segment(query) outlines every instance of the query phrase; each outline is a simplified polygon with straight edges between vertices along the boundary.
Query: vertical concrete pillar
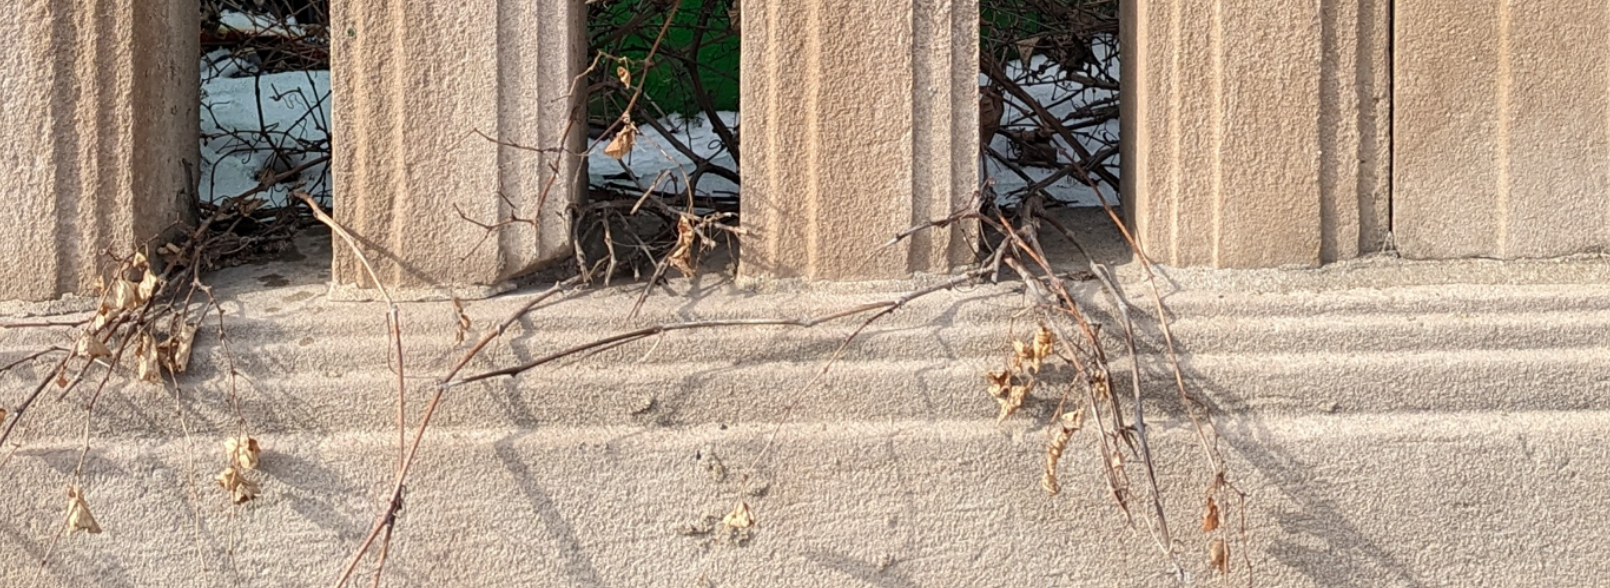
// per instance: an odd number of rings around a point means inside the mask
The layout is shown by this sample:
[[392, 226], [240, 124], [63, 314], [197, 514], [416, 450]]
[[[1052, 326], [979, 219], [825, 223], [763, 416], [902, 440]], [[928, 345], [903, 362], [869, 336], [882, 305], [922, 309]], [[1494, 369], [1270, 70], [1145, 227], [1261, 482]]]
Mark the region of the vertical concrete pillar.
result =
[[1130, 0], [1123, 3], [1123, 204], [1137, 236], [1152, 259], [1165, 264], [1234, 267], [1314, 265], [1382, 248], [1386, 229], [1389, 138], [1388, 0], [1209, 0]]
[[[491, 286], [569, 253], [568, 208], [586, 182], [582, 159], [584, 83], [577, 82], [585, 61], [585, 6], [582, 0], [474, 0], [447, 2], [428, 0], [333, 0], [331, 13], [333, 154], [332, 173], [335, 218], [363, 240], [382, 280], [391, 288], [450, 287], [461, 293]], [[336, 284], [372, 287], [360, 264], [344, 245], [337, 244], [333, 271]], [[492, 233], [459, 215], [490, 226], [516, 217], [525, 221], [504, 223]], [[475, 134], [498, 138], [502, 146]]]
[[89, 293], [99, 276], [111, 269], [103, 250], [125, 255], [189, 220], [194, 211], [189, 196], [198, 163], [199, 11], [196, 0], [153, 2], [142, 0], [22, 0], [0, 11], [0, 172], [0, 259], [0, 299], [45, 300], [69, 293]]
[[915, 224], [946, 216], [968, 202], [978, 182], [977, 141], [978, 8], [975, 0], [894, 0], [875, 2], [848, 2], [829, 0], [745, 0], [742, 4], [743, 40], [741, 61], [743, 220], [748, 235], [743, 237], [740, 273], [746, 276], [864, 279], [905, 277], [915, 271], [943, 272], [972, 258], [969, 226], [925, 232], [898, 246], [879, 250], [891, 237]]
[[1396, 69], [1394, 233], [1401, 254], [1414, 258], [1487, 257], [1544, 257], [1610, 249], [1610, 34], [1610, 6], [1601, 0], [1558, 0], [1549, 2], [1396, 0]]

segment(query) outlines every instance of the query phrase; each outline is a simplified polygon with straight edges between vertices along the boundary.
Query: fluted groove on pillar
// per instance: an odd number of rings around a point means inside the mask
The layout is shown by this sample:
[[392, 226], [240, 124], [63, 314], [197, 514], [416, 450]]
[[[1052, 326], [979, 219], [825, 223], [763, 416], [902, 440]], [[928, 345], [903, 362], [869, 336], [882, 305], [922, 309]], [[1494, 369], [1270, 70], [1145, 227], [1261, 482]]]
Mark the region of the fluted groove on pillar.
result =
[[[451, 289], [461, 295], [484, 295], [512, 277], [570, 254], [568, 209], [587, 182], [580, 152], [585, 128], [579, 121], [585, 92], [573, 84], [584, 68], [586, 7], [582, 0], [473, 0], [465, 2], [435, 2], [423, 0], [332, 1], [333, 174], [336, 217], [363, 241], [381, 279], [391, 288]], [[373, 286], [356, 259], [343, 247], [336, 247], [333, 278], [338, 286]], [[490, 225], [517, 218], [525, 221], [504, 223], [493, 234], [462, 217]], [[476, 131], [498, 139], [502, 145], [477, 135]], [[512, 145], [551, 150], [541, 152]]]
[[1346, 3], [1334, 0], [1315, 3], [1287, 0], [1257, 3], [1227, 1], [1135, 0], [1123, 4], [1123, 192], [1128, 214], [1142, 245], [1155, 260], [1166, 264], [1241, 267], [1313, 265], [1380, 248], [1385, 227], [1387, 22], [1385, 0]]
[[72, 0], [25, 0], [0, 11], [0, 37], [8, 40], [0, 56], [0, 116], [7, 128], [5, 141], [0, 141], [0, 191], [9, 201], [0, 211], [0, 253], [7, 260], [0, 272], [0, 299], [46, 300], [70, 293], [88, 293], [112, 266], [104, 251], [122, 255], [147, 247], [194, 217], [190, 189], [198, 172], [199, 82], [199, 10], [196, 0], [165, 1], [109, 0], [91, 3]]
[[1610, 35], [1610, 6], [1599, 0], [1564, 0], [1542, 3], [1489, 0], [1454, 3], [1419, 0], [1396, 0], [1395, 68], [1394, 237], [1401, 254], [1412, 258], [1493, 257], [1502, 258], [1547, 257], [1610, 250]]
[[914, 224], [946, 216], [969, 201], [977, 183], [977, 84], [978, 8], [975, 0], [905, 0], [886, 2], [744, 0], [741, 75], [745, 143], [742, 153], [744, 235], [740, 271], [743, 276], [850, 280], [905, 277], [916, 271], [944, 272], [971, 259], [971, 226], [931, 231], [896, 247], [881, 248], [891, 237]]

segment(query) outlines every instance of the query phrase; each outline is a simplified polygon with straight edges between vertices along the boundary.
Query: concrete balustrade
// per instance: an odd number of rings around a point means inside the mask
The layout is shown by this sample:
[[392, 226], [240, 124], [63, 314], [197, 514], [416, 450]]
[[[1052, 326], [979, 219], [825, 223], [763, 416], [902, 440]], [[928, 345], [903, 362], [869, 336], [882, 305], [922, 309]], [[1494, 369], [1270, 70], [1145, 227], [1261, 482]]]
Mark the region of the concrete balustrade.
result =
[[1153, 0], [1134, 0], [1123, 4], [1123, 198], [1136, 235], [1153, 259], [1164, 264], [1245, 267], [1319, 264], [1383, 248], [1388, 225], [1388, 3], [1383, 0], [1344, 3]]
[[[575, 84], [584, 66], [586, 7], [581, 0], [431, 2], [419, 0], [333, 0], [331, 16], [334, 209], [336, 218], [363, 241], [382, 281], [392, 288], [450, 288], [461, 295], [488, 294], [503, 281], [570, 253], [568, 210], [586, 183], [580, 151], [586, 128], [578, 119], [584, 92]], [[344, 247], [336, 247], [333, 278], [338, 286], [371, 286], [358, 260]], [[493, 235], [470, 220], [498, 227]], [[477, 131], [505, 143], [501, 145], [477, 135]]]
[[0, 11], [0, 119], [5, 126], [0, 144], [0, 193], [7, 199], [0, 212], [0, 299], [48, 300], [70, 293], [90, 293], [112, 264], [105, 251], [125, 256], [150, 244], [192, 216], [191, 191], [197, 173], [199, 9], [195, 0], [164, 1], [112, 0], [92, 3], [72, 0], [25, 0]]
[[893, 248], [878, 249], [893, 236], [912, 225], [947, 216], [967, 203], [978, 182], [977, 76], [978, 8], [975, 0], [901, 0], [882, 2], [832, 2], [825, 0], [745, 0], [742, 5], [743, 38], [741, 68], [744, 143], [741, 154], [744, 228], [740, 274], [750, 277], [796, 277], [843, 280], [905, 277], [915, 271], [942, 272], [972, 259], [969, 226], [923, 232]]

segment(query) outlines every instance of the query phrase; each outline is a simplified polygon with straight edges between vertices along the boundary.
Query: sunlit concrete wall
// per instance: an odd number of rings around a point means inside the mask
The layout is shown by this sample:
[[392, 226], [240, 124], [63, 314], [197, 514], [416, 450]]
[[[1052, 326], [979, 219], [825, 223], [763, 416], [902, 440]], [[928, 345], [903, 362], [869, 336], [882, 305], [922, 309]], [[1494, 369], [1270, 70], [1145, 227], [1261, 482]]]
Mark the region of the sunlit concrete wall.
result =
[[1561, 0], [1545, 2], [1506, 0], [1451, 2], [1439, 0], [1397, 0], [1395, 6], [1394, 209], [1396, 245], [1405, 256], [1419, 258], [1480, 257], [1546, 257], [1605, 250], [1610, 244], [1610, 33], [1610, 7], [1600, 0]]
[[1388, 226], [1389, 129], [1389, 3], [1384, 0], [1352, 2], [1131, 0], [1123, 4], [1122, 52], [1124, 61], [1122, 120], [1124, 200], [1137, 237], [1154, 260], [1167, 264], [1230, 267], [1312, 266], [1384, 248]]
[[[392, 288], [449, 288], [473, 294], [570, 252], [568, 211], [587, 182], [579, 152], [586, 127], [579, 120], [585, 85], [578, 80], [585, 64], [585, 6], [581, 0], [435, 2], [422, 0], [333, 0], [331, 18], [334, 209], [338, 220], [362, 239], [382, 281]], [[343, 246], [336, 249], [333, 277], [338, 285], [371, 285], [357, 259]], [[476, 223], [500, 226], [492, 234]]]

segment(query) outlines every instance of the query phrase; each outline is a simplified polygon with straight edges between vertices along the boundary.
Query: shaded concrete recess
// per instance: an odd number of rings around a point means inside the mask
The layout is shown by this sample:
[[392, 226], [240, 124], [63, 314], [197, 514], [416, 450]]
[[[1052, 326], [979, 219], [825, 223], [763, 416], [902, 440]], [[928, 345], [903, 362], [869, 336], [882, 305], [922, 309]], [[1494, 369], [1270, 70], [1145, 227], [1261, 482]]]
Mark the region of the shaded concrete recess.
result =
[[[870, 327], [826, 375], [810, 383], [856, 321], [808, 329], [754, 328], [673, 334], [508, 379], [453, 390], [427, 436], [386, 574], [387, 585], [764, 585], [783, 586], [1174, 585], [1145, 533], [1130, 530], [1106, 494], [1089, 436], [1077, 436], [1064, 459], [1061, 496], [1046, 497], [1038, 486], [1052, 398], [1039, 398], [1000, 425], [982, 373], [1002, 363], [1026, 300], [1012, 284], [936, 293]], [[1610, 267], [1599, 261], [1425, 263], [1379, 260], [1341, 263], [1318, 270], [1170, 270], [1165, 281], [1187, 383], [1213, 406], [1234, 481], [1251, 495], [1246, 521], [1257, 584], [1282, 586], [1597, 585], [1610, 527], [1603, 489], [1610, 483], [1610, 413], [1606, 413]], [[395, 459], [394, 407], [382, 304], [330, 302], [316, 262], [240, 267], [214, 277], [229, 315], [241, 411], [262, 443], [262, 497], [237, 509], [212, 482], [221, 439], [237, 430], [216, 336], [203, 334], [176, 413], [173, 394], [114, 378], [94, 419], [83, 485], [104, 534], [67, 536], [42, 568], [37, 563], [62, 520], [66, 477], [78, 459], [84, 423], [78, 403], [43, 403], [4, 469], [0, 562], [0, 586], [150, 586], [183, 576], [188, 586], [298, 586], [329, 582], [371, 521]], [[549, 304], [499, 338], [473, 369], [507, 365], [634, 326], [670, 321], [812, 314], [898, 295], [911, 285], [889, 282], [745, 290], [709, 278], [697, 287], [680, 280], [649, 300], [640, 319], [623, 322], [617, 310], [635, 299], [633, 289], [600, 290]], [[1136, 359], [1118, 358], [1119, 373], [1138, 360], [1161, 478], [1192, 586], [1214, 583], [1195, 538], [1202, 480], [1196, 447], [1148, 318]], [[435, 377], [461, 354], [450, 302], [404, 303], [411, 421]], [[720, 542], [705, 532], [741, 501], [759, 521], [746, 544]], [[484, 329], [535, 294], [523, 290], [467, 306], [475, 330]], [[12, 357], [57, 339], [50, 330], [0, 329], [0, 357]], [[1112, 325], [1113, 306], [1088, 282], [1074, 289], [1095, 319]], [[40, 374], [24, 370], [0, 374], [0, 390], [23, 390]], [[1132, 264], [1118, 270], [1132, 293], [1146, 291]], [[302, 276], [283, 287], [262, 289], [261, 275]]]

